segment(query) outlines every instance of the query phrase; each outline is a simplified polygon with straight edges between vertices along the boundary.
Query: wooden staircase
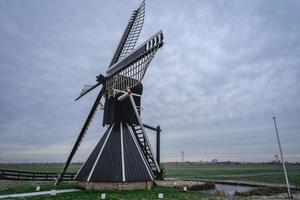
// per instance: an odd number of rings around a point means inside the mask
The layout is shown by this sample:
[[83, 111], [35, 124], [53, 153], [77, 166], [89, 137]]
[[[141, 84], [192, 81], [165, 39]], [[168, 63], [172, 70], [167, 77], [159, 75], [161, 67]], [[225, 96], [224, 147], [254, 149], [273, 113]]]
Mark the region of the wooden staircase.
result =
[[160, 168], [157, 163], [155, 156], [153, 155], [153, 151], [150, 144], [149, 140], [146, 134], [146, 133], [143, 132], [143, 128], [138, 124], [133, 124], [131, 127], [139, 144], [142, 151], [153, 173], [156, 179], [159, 177], [160, 177]]

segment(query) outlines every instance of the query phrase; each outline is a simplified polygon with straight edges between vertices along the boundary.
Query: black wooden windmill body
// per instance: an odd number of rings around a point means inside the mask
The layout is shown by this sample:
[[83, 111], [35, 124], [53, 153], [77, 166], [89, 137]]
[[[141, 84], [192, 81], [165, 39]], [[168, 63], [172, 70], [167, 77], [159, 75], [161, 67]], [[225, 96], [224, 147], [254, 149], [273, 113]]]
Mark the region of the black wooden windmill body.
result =
[[56, 184], [59, 184], [82, 140], [95, 113], [101, 102], [103, 96], [105, 100], [103, 119], [103, 125], [108, 127], [100, 140], [86, 161], [81, 167], [76, 176], [75, 180], [86, 183], [116, 183], [147, 182], [162, 176], [162, 171], [155, 157], [148, 138], [146, 134], [145, 129], [140, 117], [141, 98], [143, 87], [141, 82], [149, 65], [150, 62], [159, 48], [163, 46], [163, 35], [161, 31], [155, 34], [140, 46], [134, 49], [136, 43], [143, 25], [145, 12], [145, 1], [143, 1], [139, 8], [133, 12], [112, 60], [106, 72], [106, 76], [101, 75], [97, 76], [97, 83], [94, 85], [85, 85], [80, 95], [77, 100], [98, 86], [103, 85], [83, 126], [64, 167], [56, 180]]

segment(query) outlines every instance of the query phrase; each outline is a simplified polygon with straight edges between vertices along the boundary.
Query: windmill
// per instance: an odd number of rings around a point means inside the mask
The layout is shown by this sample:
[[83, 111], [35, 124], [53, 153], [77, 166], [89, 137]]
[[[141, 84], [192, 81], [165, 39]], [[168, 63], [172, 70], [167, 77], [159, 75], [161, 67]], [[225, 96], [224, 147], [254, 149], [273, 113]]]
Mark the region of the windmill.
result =
[[[106, 189], [110, 188], [117, 189], [124, 189], [127, 184], [129, 188], [143, 188], [151, 186], [153, 180], [163, 176], [162, 170], [154, 155], [151, 145], [140, 117], [141, 111], [141, 98], [143, 87], [141, 82], [150, 63], [158, 49], [163, 46], [163, 36], [162, 31], [157, 32], [140, 46], [135, 48], [136, 43], [143, 26], [145, 13], [145, 1], [143, 1], [139, 8], [133, 11], [125, 30], [110, 64], [106, 72], [106, 76], [101, 74], [96, 77], [96, 84], [84, 86], [77, 100], [102, 84], [102, 86], [74, 145], [66, 162], [64, 167], [56, 180], [56, 184], [60, 183], [88, 128], [99, 105], [103, 108], [104, 112], [103, 117], [103, 126], [107, 127], [106, 131], [86, 161], [81, 167], [75, 177], [79, 186], [88, 189]], [[105, 101], [104, 106], [101, 102], [102, 97]]]

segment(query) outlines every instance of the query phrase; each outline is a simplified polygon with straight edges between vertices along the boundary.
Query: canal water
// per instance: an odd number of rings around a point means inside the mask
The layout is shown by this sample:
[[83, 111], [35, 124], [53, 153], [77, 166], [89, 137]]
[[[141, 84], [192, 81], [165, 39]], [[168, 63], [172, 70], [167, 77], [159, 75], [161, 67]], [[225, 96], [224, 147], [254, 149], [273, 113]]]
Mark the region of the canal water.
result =
[[210, 194], [214, 194], [217, 190], [219, 191], [223, 191], [230, 196], [234, 196], [235, 192], [247, 192], [252, 190], [256, 188], [257, 187], [245, 186], [237, 185], [221, 184], [215, 184], [215, 189], [203, 190], [202, 190], [199, 192]]

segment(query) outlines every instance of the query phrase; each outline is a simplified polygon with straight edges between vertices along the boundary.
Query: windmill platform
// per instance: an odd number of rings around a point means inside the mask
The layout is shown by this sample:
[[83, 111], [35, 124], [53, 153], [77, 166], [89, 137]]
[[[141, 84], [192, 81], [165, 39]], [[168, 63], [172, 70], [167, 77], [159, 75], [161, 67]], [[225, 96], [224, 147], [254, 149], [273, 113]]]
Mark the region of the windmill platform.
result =
[[118, 182], [82, 182], [78, 181], [77, 183], [77, 187], [80, 188], [87, 190], [126, 190], [145, 189], [151, 189], [153, 185], [153, 181], [137, 182], [124, 182], [126, 183]]

